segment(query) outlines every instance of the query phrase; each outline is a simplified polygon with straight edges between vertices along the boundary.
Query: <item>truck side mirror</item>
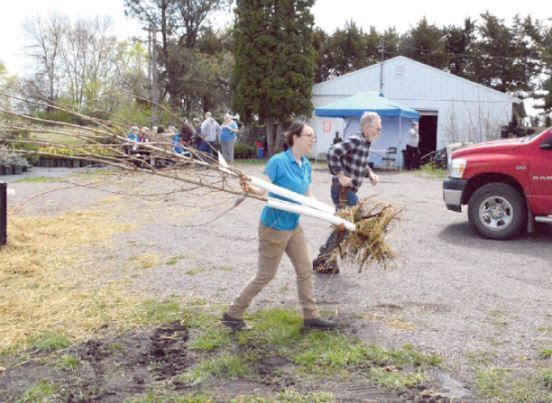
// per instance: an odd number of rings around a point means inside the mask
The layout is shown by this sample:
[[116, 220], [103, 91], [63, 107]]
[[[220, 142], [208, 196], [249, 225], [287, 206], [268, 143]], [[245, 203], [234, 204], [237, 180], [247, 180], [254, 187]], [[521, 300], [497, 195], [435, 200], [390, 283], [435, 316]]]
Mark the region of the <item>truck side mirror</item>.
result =
[[549, 138], [545, 140], [540, 144], [539, 148], [543, 150], [552, 150], [552, 137], [549, 137]]

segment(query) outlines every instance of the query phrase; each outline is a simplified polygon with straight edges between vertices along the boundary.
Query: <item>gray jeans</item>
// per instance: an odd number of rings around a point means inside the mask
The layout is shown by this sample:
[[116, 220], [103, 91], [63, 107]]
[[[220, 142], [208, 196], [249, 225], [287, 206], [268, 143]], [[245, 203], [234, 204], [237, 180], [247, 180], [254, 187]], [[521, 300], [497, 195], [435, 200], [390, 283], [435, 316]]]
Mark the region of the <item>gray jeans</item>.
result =
[[234, 162], [234, 152], [235, 140], [231, 140], [233, 141], [221, 142], [221, 152], [226, 162], [231, 166]]

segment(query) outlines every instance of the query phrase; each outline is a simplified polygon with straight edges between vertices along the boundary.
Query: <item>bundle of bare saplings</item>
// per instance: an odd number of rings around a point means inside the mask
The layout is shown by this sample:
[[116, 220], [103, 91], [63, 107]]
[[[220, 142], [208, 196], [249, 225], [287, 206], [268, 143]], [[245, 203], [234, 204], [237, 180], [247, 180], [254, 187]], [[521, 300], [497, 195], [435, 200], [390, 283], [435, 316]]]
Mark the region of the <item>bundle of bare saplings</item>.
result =
[[[122, 172], [142, 172], [190, 185], [182, 188], [183, 192], [197, 187], [241, 196], [234, 206], [247, 197], [256, 198], [275, 208], [315, 217], [334, 224], [340, 241], [331, 253], [358, 264], [360, 271], [372, 262], [385, 266], [396, 255], [386, 242], [386, 236], [391, 228], [390, 224], [398, 218], [399, 211], [388, 203], [378, 201], [374, 198], [364, 198], [356, 207], [343, 209], [336, 214], [333, 207], [318, 201], [278, 187], [260, 179], [248, 176], [234, 166], [228, 166], [222, 157], [215, 158], [208, 153], [202, 152], [193, 147], [174, 143], [172, 139], [154, 134], [139, 143], [129, 141], [127, 133], [131, 123], [114, 119], [103, 120], [78, 112], [44, 99], [29, 99], [0, 94], [20, 103], [39, 105], [74, 116], [81, 124], [44, 119], [7, 109], [0, 109], [0, 115], [4, 123], [0, 124], [0, 141], [10, 144], [14, 151], [27, 156], [62, 157], [94, 162], [118, 168]], [[286, 198], [291, 202], [245, 194], [238, 186], [238, 179], [244, 177], [255, 185]], [[66, 142], [51, 141], [43, 134], [52, 134], [72, 139]], [[26, 132], [24, 137], [8, 134]]]

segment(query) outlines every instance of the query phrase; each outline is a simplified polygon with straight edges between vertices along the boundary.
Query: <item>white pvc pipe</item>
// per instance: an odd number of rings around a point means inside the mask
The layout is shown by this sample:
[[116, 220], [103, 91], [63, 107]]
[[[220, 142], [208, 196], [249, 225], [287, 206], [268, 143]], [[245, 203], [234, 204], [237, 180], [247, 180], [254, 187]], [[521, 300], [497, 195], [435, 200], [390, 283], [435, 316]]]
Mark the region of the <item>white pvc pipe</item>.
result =
[[332, 215], [335, 213], [335, 208], [329, 205], [309, 197], [304, 196], [292, 191], [273, 184], [258, 178], [251, 176], [249, 178], [252, 185], [259, 187], [269, 192], [292, 200], [302, 204], [324, 212], [328, 213]]
[[354, 232], [356, 228], [355, 224], [345, 220], [337, 216], [318, 210], [308, 207], [284, 201], [271, 198], [268, 198], [267, 206], [268, 206], [276, 209], [299, 214], [309, 216], [320, 219], [335, 225], [339, 225], [343, 224], [347, 230]]

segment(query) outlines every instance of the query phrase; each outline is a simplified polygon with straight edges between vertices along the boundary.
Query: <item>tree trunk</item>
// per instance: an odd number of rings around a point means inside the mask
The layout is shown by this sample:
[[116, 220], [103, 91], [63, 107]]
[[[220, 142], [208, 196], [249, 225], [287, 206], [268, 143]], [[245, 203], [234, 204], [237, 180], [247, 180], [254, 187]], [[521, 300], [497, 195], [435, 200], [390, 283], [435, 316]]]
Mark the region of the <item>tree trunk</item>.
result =
[[271, 157], [276, 151], [276, 136], [277, 138], [276, 122], [271, 118], [266, 118], [265, 121], [267, 141], [268, 153], [268, 157]]
[[280, 122], [279, 122], [276, 127], [277, 127], [275, 141], [275, 153], [279, 152], [283, 150], [283, 146], [285, 141], [283, 137], [284, 130], [283, 129], [284, 125]]
[[284, 132], [282, 123], [271, 118], [267, 118], [265, 121], [267, 139], [268, 155], [269, 157], [283, 150], [283, 146], [284, 142], [283, 135]]

